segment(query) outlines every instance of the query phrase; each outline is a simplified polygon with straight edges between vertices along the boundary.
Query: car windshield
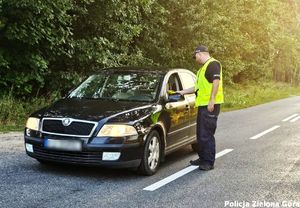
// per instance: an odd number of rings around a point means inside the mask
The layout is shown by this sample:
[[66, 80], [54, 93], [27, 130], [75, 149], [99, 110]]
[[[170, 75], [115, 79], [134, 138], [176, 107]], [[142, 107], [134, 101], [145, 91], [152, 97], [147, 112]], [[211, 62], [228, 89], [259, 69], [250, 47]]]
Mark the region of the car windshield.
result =
[[143, 101], [147, 102], [152, 101], [155, 99], [158, 92], [159, 84], [162, 76], [157, 74], [151, 74], [131, 72], [116, 72], [112, 73], [102, 73], [93, 75], [89, 77], [80, 85], [76, 89], [70, 93], [69, 98], [97, 99], [110, 99], [114, 100], [137, 101]]

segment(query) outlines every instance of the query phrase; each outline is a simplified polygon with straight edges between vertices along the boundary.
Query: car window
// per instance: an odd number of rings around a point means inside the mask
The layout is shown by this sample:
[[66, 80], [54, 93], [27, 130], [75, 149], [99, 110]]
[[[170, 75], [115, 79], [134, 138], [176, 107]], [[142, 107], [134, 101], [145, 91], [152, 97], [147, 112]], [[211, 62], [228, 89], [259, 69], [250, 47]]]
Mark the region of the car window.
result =
[[113, 73], [102, 73], [91, 76], [86, 80], [72, 92], [69, 97], [72, 98], [100, 99], [113, 99], [131, 101], [153, 101], [156, 97], [161, 79], [161, 75], [155, 74], [138, 73], [128, 72], [115, 72]]
[[171, 91], [175, 92], [176, 91], [182, 90], [182, 86], [179, 78], [177, 73], [172, 74], [169, 78], [169, 81], [168, 79], [166, 90], [167, 88], [167, 92]]
[[196, 77], [189, 73], [182, 72], [181, 71], [180, 76], [183, 86], [183, 88], [186, 89], [193, 87], [194, 87], [196, 79]]

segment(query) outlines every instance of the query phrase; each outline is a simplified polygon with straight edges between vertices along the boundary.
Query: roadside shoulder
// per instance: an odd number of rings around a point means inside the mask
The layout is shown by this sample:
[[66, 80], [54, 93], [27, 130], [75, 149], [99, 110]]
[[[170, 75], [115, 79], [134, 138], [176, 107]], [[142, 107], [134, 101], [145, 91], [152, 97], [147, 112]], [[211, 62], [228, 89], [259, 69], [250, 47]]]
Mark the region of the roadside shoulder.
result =
[[6, 133], [0, 132], [0, 138], [4, 138], [5, 136], [5, 138], [10, 137], [21, 137], [23, 134], [23, 132], [19, 131], [21, 132], [4, 132]]

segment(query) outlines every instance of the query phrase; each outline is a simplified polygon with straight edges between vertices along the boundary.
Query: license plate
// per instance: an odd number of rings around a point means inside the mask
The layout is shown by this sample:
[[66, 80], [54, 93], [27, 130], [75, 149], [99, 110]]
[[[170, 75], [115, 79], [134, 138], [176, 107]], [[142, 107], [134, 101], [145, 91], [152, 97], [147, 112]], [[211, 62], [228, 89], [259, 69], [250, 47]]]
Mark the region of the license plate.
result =
[[78, 140], [61, 140], [47, 139], [47, 137], [44, 141], [44, 147], [51, 149], [59, 150], [74, 151], [81, 151], [82, 149], [82, 142]]

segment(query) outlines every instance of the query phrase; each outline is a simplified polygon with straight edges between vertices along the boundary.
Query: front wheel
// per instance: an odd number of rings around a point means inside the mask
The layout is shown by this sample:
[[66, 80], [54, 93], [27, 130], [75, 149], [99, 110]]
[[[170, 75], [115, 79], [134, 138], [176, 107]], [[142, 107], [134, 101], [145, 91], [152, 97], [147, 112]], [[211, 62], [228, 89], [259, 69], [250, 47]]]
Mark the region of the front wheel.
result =
[[161, 154], [161, 142], [160, 137], [158, 132], [154, 130], [155, 131], [151, 131], [148, 136], [145, 144], [141, 163], [139, 167], [139, 172], [144, 175], [148, 175], [148, 176], [152, 175], [156, 173], [158, 169], [160, 164]]

